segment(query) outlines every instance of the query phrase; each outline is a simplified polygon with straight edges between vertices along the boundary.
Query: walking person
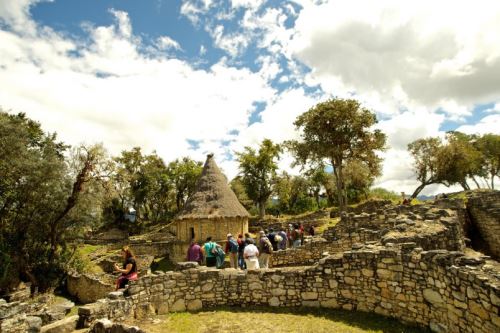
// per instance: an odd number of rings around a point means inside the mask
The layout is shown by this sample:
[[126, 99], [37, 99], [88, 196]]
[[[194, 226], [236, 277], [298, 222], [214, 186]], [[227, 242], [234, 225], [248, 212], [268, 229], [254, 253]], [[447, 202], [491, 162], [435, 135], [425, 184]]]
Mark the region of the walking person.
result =
[[259, 252], [257, 248], [253, 239], [249, 237], [248, 242], [244, 249], [244, 256], [246, 265], [248, 270], [260, 269], [258, 257], [259, 259]]
[[228, 234], [227, 235], [227, 242], [225, 248], [225, 253], [229, 253], [230, 265], [231, 268], [237, 268], [238, 266], [238, 251], [239, 247], [238, 243], [230, 233]]

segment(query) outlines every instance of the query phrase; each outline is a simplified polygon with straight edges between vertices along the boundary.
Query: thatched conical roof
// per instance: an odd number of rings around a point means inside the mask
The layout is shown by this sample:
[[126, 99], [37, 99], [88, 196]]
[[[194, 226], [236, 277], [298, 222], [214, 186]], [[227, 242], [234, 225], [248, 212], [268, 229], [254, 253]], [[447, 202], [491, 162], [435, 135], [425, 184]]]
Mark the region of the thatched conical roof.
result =
[[197, 182], [196, 191], [190, 196], [181, 212], [176, 216], [175, 220], [190, 219], [203, 219], [207, 218], [212, 219], [230, 217], [248, 217], [249, 213], [246, 210], [240, 203], [236, 196], [228, 184], [227, 179], [217, 166], [213, 158], [213, 154], [209, 154], [206, 161], [201, 175]]

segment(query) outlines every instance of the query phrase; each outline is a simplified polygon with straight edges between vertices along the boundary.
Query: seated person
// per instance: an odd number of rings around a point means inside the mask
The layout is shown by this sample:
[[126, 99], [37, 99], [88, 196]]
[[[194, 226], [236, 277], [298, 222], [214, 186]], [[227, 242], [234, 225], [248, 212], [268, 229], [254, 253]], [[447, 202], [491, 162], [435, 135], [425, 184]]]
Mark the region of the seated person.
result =
[[137, 266], [136, 262], [135, 257], [131, 251], [128, 246], [123, 246], [121, 253], [124, 260], [123, 267], [124, 268], [120, 268], [116, 263], [114, 266], [115, 272], [120, 272], [121, 276], [117, 279], [116, 284], [116, 290], [120, 289], [125, 288], [129, 281], [137, 280], [138, 276], [137, 275]]

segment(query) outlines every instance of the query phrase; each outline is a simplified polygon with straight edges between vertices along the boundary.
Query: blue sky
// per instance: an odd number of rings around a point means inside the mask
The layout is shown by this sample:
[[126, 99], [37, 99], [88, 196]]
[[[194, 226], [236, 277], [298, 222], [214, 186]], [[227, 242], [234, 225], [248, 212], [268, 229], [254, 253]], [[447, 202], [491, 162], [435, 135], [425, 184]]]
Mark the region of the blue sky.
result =
[[[47, 131], [56, 131], [62, 139], [71, 144], [103, 142], [112, 155], [139, 145], [147, 152], [155, 150], [167, 161], [187, 155], [199, 160], [212, 151], [230, 179], [237, 174], [237, 165], [232, 155], [246, 146], [256, 146], [265, 136], [277, 142], [299, 137], [292, 123], [297, 116], [319, 102], [331, 97], [356, 98], [377, 114], [380, 128], [388, 134], [389, 149], [384, 154], [384, 174], [376, 184], [393, 190], [411, 192], [416, 185], [406, 145], [416, 139], [428, 136], [443, 136], [445, 131], [457, 129], [471, 133], [500, 132], [500, 34], [500, 3], [482, 0], [470, 4], [451, 1], [406, 3], [390, 1], [288, 0], [17, 0], [0, 0], [0, 105], [3, 109], [24, 112], [41, 122]], [[291, 156], [285, 155], [279, 163], [283, 170], [298, 172], [290, 168]], [[427, 194], [444, 191], [437, 186], [427, 189]]]

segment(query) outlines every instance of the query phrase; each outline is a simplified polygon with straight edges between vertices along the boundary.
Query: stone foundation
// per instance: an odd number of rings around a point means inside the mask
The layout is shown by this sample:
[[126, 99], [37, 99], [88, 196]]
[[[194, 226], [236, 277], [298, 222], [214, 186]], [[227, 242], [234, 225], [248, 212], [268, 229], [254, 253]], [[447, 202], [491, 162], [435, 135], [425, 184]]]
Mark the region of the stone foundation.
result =
[[132, 314], [137, 318], [156, 313], [160, 314], [170, 312], [203, 309], [226, 305], [241, 306], [249, 305], [290, 307], [303, 306], [334, 308], [372, 312], [396, 318], [402, 321], [428, 327], [440, 332], [496, 332], [500, 330], [500, 286], [499, 273], [482, 259], [466, 257], [463, 253], [443, 250], [424, 251], [413, 244], [402, 244], [398, 246], [369, 246], [322, 259], [317, 265], [310, 267], [279, 268], [246, 272], [232, 269], [219, 270], [204, 268], [192, 268], [179, 272], [171, 272], [147, 276], [132, 284], [126, 291], [126, 298], [120, 293], [112, 293], [108, 299], [82, 307], [79, 312], [81, 323], [89, 323], [99, 318], [121, 319]]

